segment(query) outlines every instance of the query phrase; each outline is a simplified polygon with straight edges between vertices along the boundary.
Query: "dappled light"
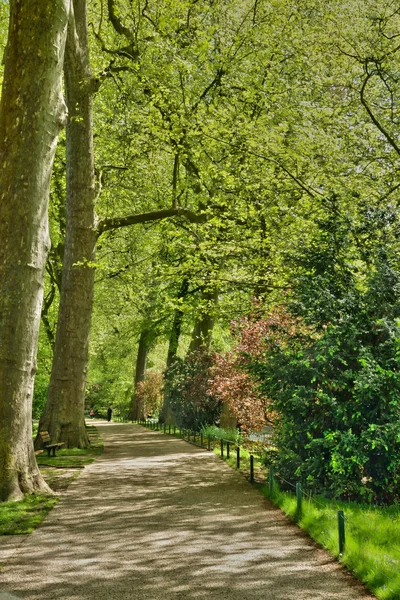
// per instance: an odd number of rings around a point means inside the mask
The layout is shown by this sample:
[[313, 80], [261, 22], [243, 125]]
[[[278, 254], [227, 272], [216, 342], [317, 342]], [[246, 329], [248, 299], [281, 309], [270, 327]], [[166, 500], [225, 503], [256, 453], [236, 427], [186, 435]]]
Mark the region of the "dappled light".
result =
[[206, 598], [227, 598], [231, 599], [270, 598], [276, 600], [322, 598], [344, 600], [368, 598], [361, 587], [322, 551], [317, 549], [242, 477], [213, 454], [177, 439], [133, 425], [100, 424], [99, 428], [105, 440], [105, 451], [70, 487], [65, 498], [52, 511], [42, 526], [21, 544], [0, 575], [1, 589], [27, 599], [107, 599], [111, 597], [143, 599]]

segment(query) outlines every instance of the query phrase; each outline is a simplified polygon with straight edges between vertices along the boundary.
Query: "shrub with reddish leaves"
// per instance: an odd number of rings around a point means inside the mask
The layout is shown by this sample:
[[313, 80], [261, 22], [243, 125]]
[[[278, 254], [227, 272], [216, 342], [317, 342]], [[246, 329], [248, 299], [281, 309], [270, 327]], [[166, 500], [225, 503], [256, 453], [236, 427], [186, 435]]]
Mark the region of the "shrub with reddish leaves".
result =
[[177, 358], [167, 371], [165, 379], [165, 392], [167, 402], [174, 414], [178, 426], [192, 429], [198, 431], [205, 425], [214, 424], [219, 417], [221, 410], [221, 401], [213, 396], [208, 390], [210, 375], [210, 370], [214, 360], [213, 355], [203, 348], [198, 351], [190, 353], [184, 360]]
[[258, 308], [254, 314], [232, 323], [231, 327], [236, 338], [237, 342], [232, 351], [216, 357], [209, 384], [209, 392], [229, 406], [230, 410], [236, 417], [245, 433], [254, 430], [260, 430], [264, 425], [273, 423], [276, 417], [271, 409], [271, 402], [260, 389], [261, 380], [252, 371], [252, 366], [255, 362], [262, 361], [268, 349], [273, 345], [281, 345], [288, 334], [294, 333], [298, 324], [296, 319], [291, 316], [283, 309], [278, 309], [262, 317]]
[[137, 385], [135, 394], [138, 402], [142, 403], [145, 408], [146, 414], [151, 415], [155, 415], [159, 413], [162, 401], [162, 394], [164, 382], [163, 375], [160, 373], [152, 372], [148, 372], [144, 381], [138, 383]]

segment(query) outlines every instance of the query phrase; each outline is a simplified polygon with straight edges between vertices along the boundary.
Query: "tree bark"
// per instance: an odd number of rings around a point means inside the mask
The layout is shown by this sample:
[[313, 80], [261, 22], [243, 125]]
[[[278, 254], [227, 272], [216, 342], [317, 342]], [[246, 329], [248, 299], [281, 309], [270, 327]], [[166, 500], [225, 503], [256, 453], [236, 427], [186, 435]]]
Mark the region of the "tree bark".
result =
[[49, 247], [48, 220], [48, 203], [51, 173], [58, 135], [65, 118], [65, 106], [62, 98], [61, 77], [70, 0], [12, 0], [10, 4], [10, 20], [0, 112], [0, 203], [1, 207], [0, 232], [0, 501], [21, 499], [24, 493], [50, 491], [41, 476], [36, 463], [32, 441], [32, 398], [43, 291], [44, 268]]
[[212, 338], [212, 334], [215, 322], [214, 316], [215, 306], [218, 300], [218, 290], [203, 290], [202, 299], [205, 304], [197, 318], [194, 325], [191, 341], [188, 352], [195, 352], [203, 348], [209, 348]]
[[[170, 335], [169, 342], [167, 358], [167, 363], [166, 368], [168, 369], [172, 363], [177, 353], [179, 342], [184, 313], [182, 308], [177, 308], [174, 313], [174, 316]], [[183, 301], [186, 296], [187, 296], [189, 288], [189, 281], [186, 277], [182, 282], [181, 287], [178, 294], [178, 301]]]
[[140, 335], [136, 363], [133, 398], [132, 403], [132, 420], [143, 419], [146, 417], [144, 403], [140, 400], [136, 394], [137, 384], [145, 380], [147, 359], [149, 348], [149, 334], [148, 330], [143, 330]]
[[96, 240], [94, 204], [95, 194], [92, 118], [92, 100], [95, 89], [90, 69], [87, 24], [87, 9], [86, 0], [73, 0], [67, 38], [64, 69], [66, 97], [68, 110], [67, 133], [67, 212], [65, 248], [59, 311], [52, 369], [47, 404], [38, 429], [48, 430], [52, 441], [65, 443], [66, 447], [85, 447], [89, 445], [84, 419], [84, 406], [88, 353], [88, 346], [92, 309], [94, 282], [94, 265]]
[[[184, 313], [181, 307], [175, 310], [170, 334], [166, 366], [165, 377], [177, 354]], [[164, 393], [162, 410], [160, 416], [160, 421], [169, 424], [174, 424], [175, 420], [175, 417], [169, 405], [167, 395]], [[189, 279], [185, 278], [182, 282], [177, 298], [183, 301], [188, 294], [189, 286]]]

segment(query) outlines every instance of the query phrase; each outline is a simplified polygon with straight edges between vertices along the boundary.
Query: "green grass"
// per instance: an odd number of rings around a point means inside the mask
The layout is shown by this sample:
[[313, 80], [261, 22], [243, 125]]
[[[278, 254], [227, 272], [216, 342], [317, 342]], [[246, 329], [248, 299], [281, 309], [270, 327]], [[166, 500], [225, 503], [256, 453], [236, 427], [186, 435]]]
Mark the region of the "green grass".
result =
[[53, 506], [58, 502], [59, 498], [54, 496], [34, 495], [28, 495], [24, 500], [14, 502], [0, 503], [0, 535], [7, 535], [28, 534], [38, 527]]
[[67, 468], [78, 468], [89, 464], [95, 460], [96, 456], [102, 453], [104, 447], [100, 446], [90, 447], [86, 449], [79, 449], [75, 448], [67, 449], [62, 448], [58, 450], [55, 457], [51, 456], [48, 456], [46, 451], [36, 457], [38, 465], [42, 465]]
[[[60, 449], [55, 457], [48, 457], [46, 452], [36, 456], [37, 462], [43, 476], [51, 488], [59, 492], [64, 491], [73, 480], [78, 476], [81, 469], [86, 465], [91, 463], [103, 450], [103, 443], [94, 426], [89, 426], [88, 431], [92, 446], [85, 449]], [[58, 496], [35, 495], [28, 495], [23, 500], [15, 502], [0, 503], [0, 535], [30, 534], [40, 524], [51, 509], [59, 500]]]
[[[380, 600], [400, 600], [400, 506], [376, 507], [325, 499], [320, 496], [312, 499], [304, 497], [302, 515], [298, 520], [298, 525], [331, 554], [339, 557], [338, 538], [337, 511], [342, 509], [345, 515], [346, 533], [346, 548], [339, 560], [350, 569]], [[277, 490], [270, 499], [293, 520], [296, 520], [296, 500], [293, 494]], [[268, 489], [264, 487], [263, 492], [269, 497]]]
[[237, 443], [241, 443], [244, 437], [240, 433], [236, 428], [226, 429], [221, 428], [214, 425], [210, 425], [208, 426], [203, 426], [202, 429], [204, 439], [207, 439], [207, 436], [210, 436], [212, 440], [214, 437], [219, 440], [220, 439], [228, 440]]

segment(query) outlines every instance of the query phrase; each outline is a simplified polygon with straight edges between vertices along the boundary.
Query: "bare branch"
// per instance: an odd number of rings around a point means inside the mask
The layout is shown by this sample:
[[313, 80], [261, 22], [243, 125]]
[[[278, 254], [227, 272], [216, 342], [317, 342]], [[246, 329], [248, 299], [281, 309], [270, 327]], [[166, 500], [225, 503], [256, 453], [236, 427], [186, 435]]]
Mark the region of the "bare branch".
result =
[[373, 112], [367, 101], [365, 97], [365, 93], [367, 85], [370, 80], [376, 73], [372, 71], [368, 72], [366, 65], [366, 76], [360, 91], [360, 98], [361, 102], [373, 123], [377, 128], [384, 136], [387, 141], [400, 157], [400, 148], [394, 139], [381, 123]]

